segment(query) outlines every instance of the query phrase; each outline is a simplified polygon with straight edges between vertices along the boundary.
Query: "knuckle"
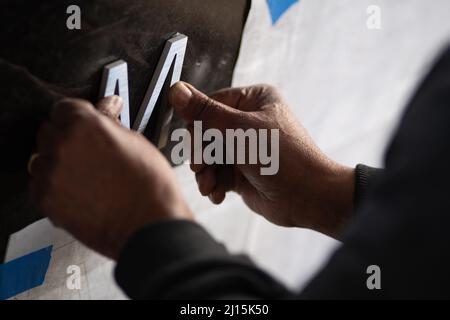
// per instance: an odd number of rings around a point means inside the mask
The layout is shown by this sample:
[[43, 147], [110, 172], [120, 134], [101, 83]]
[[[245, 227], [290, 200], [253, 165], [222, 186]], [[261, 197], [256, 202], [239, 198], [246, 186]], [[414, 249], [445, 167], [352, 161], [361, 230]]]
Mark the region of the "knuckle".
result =
[[246, 97], [249, 93], [251, 91], [251, 87], [243, 87], [239, 88], [238, 94], [243, 97]]
[[264, 96], [271, 97], [277, 99], [281, 96], [280, 95], [279, 91], [276, 87], [272, 85], [264, 84], [261, 88], [261, 92]]
[[285, 111], [285, 105], [281, 103], [274, 103], [270, 105], [272, 110], [278, 114], [283, 114]]
[[285, 108], [285, 103], [283, 98], [279, 90], [275, 87], [271, 85], [263, 84], [256, 87], [255, 97], [259, 103], [263, 105], [262, 110], [280, 110]]

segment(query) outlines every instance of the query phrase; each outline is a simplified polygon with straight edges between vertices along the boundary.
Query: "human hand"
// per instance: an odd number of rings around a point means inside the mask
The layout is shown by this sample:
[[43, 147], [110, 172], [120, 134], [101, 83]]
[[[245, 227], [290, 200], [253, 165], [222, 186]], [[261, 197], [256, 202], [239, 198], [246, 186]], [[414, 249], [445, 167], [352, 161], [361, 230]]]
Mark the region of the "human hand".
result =
[[245, 203], [254, 211], [276, 224], [283, 226], [293, 226], [311, 228], [336, 238], [352, 212], [354, 185], [354, 170], [340, 165], [326, 157], [314, 143], [304, 128], [297, 122], [277, 90], [272, 87], [263, 85], [222, 90], [208, 97], [188, 84], [180, 82], [173, 86], [170, 93], [170, 102], [176, 112], [186, 120], [192, 133], [194, 121], [202, 121], [202, 129], [217, 128], [225, 135], [226, 129], [279, 129], [279, 171], [274, 175], [261, 175], [261, 164], [217, 164], [211, 165], [191, 163], [191, 169], [195, 172], [200, 192], [211, 199], [212, 203], [220, 204], [228, 191], [234, 191], [241, 195]]
[[147, 224], [162, 220], [173, 219], [192, 219], [192, 215], [182, 197], [170, 165], [157, 149], [141, 135], [127, 130], [119, 125], [117, 119], [121, 109], [122, 101], [117, 97], [110, 97], [103, 100], [97, 105], [99, 112], [88, 102], [83, 100], [65, 99], [54, 106], [50, 121], [43, 124], [39, 131], [37, 141], [37, 151], [39, 155], [31, 166], [30, 192], [36, 204], [50, 219], [56, 225], [66, 229], [86, 245], [107, 256], [116, 259], [128, 238], [135, 232]]

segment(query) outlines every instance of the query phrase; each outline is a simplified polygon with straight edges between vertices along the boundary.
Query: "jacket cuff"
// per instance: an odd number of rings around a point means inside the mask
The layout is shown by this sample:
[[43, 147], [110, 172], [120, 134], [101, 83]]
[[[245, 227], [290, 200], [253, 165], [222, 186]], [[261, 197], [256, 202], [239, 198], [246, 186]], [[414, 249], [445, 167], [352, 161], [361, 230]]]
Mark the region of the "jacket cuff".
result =
[[224, 246], [215, 241], [206, 231], [205, 229], [196, 223], [185, 220], [170, 220], [148, 225], [133, 235], [128, 241], [121, 253], [115, 271], [115, 277], [117, 282], [124, 292], [132, 299], [143, 299], [149, 296], [148, 290], [154, 291], [158, 291], [159, 280], [165, 277], [163, 275], [173, 268], [176, 268], [185, 261], [220, 258], [229, 255]]
[[355, 169], [355, 183], [354, 206], [355, 208], [359, 208], [361, 204], [365, 201], [369, 192], [373, 185], [383, 173], [383, 169], [375, 168], [360, 164], [358, 164]]

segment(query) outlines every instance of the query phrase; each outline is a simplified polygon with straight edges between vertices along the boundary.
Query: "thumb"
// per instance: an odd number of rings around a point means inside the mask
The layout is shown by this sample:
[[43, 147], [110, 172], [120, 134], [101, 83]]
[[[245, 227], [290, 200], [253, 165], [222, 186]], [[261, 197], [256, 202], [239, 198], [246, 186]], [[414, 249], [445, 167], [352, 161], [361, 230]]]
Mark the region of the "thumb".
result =
[[245, 113], [212, 99], [195, 88], [191, 85], [184, 82], [178, 82], [170, 89], [169, 100], [176, 113], [180, 115], [184, 120], [191, 124], [195, 121], [202, 121], [203, 128], [216, 128], [224, 132], [225, 129], [242, 128], [245, 126]]

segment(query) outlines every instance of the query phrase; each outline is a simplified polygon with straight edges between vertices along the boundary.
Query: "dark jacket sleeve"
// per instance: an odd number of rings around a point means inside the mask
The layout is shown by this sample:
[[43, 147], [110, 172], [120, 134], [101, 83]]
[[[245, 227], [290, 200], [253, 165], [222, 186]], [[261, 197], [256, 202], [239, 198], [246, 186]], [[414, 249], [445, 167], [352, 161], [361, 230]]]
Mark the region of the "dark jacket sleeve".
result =
[[[229, 254], [224, 246], [215, 241], [201, 226], [192, 222], [191, 221], [167, 221], [150, 225], [145, 228], [132, 237], [123, 251], [116, 269], [116, 278], [119, 284], [130, 297], [136, 299], [160, 299], [183, 298], [190, 299], [197, 298], [202, 299], [225, 298], [280, 298], [292, 296], [290, 292], [267, 274], [260, 270], [245, 256], [234, 256]], [[355, 206], [362, 202], [374, 179], [381, 174], [381, 170], [362, 165], [357, 165], [355, 172], [356, 181]]]
[[200, 225], [189, 221], [178, 220], [162, 222], [150, 225], [133, 236], [126, 246], [118, 262], [115, 273], [117, 282], [129, 297], [135, 299], [214, 299], [279, 298], [287, 296], [289, 292], [265, 273], [259, 269], [245, 256], [230, 255], [224, 246], [215, 241]]
[[[343, 239], [343, 244], [332, 256], [326, 265], [301, 293], [290, 292], [254, 265], [247, 258], [231, 255], [201, 227], [192, 222], [174, 221], [155, 224], [143, 229], [130, 240], [118, 262], [115, 275], [118, 283], [131, 298], [307, 298], [311, 299], [334, 298], [450, 298], [450, 233], [448, 229], [450, 225], [450, 172], [448, 168], [450, 160], [450, 51], [447, 51], [427, 77], [408, 107], [401, 124], [387, 152], [384, 172], [374, 171], [367, 167], [358, 165], [355, 198], [357, 212]], [[378, 268], [379, 289], [370, 289], [373, 272], [371, 266]]]

